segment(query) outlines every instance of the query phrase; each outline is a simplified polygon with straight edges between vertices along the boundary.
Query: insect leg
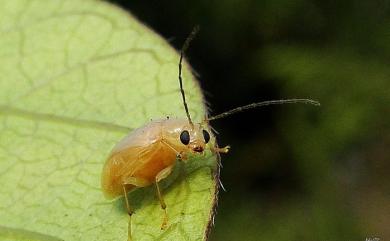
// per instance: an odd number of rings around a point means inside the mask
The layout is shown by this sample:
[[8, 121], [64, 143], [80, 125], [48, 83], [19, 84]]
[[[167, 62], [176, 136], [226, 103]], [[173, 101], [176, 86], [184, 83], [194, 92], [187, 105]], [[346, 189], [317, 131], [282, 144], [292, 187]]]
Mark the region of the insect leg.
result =
[[[230, 146], [227, 146], [223, 148], [219, 148], [217, 143], [215, 143], [215, 146], [211, 148], [211, 151], [216, 155], [217, 159], [217, 166], [215, 170], [214, 171], [214, 176], [218, 183], [216, 186], [216, 195], [214, 196], [218, 197], [218, 187], [220, 187], [221, 187], [223, 191], [227, 191], [226, 190], [221, 181], [220, 176], [220, 170], [222, 167], [221, 158], [220, 153], [227, 153], [229, 150]], [[218, 185], [219, 183], [219, 186]]]
[[216, 147], [214, 147], [212, 151], [214, 152], [221, 153], [228, 153], [228, 152], [230, 148], [230, 146], [227, 146], [222, 148]]
[[130, 177], [126, 177], [128, 178], [123, 179], [122, 184], [125, 200], [127, 211], [129, 215], [128, 235], [128, 241], [131, 241], [131, 217], [134, 212], [133, 211], [131, 208], [127, 193], [126, 185], [130, 185], [137, 188], [138, 187], [143, 187], [147, 186], [151, 184], [148, 180], [140, 178]]
[[164, 212], [164, 217], [163, 221], [161, 225], [161, 229], [165, 229], [167, 225], [168, 219], [168, 217], [166, 209], [166, 204], [163, 198], [163, 196], [161, 190], [160, 190], [158, 182], [170, 175], [170, 174], [172, 171], [173, 165], [171, 166], [169, 166], [161, 171], [156, 175], [155, 182], [157, 193], [160, 203], [160, 205]]
[[127, 177], [123, 179], [123, 184], [126, 185], [132, 185], [136, 187], [144, 187], [148, 186], [153, 183], [146, 179], [133, 177]]
[[132, 241], [131, 230], [131, 217], [133, 213], [133, 212], [130, 206], [127, 194], [127, 190], [125, 184], [122, 185], [125, 199], [126, 204], [126, 208], [129, 216], [128, 231], [128, 241]]
[[166, 205], [161, 192], [159, 186], [157, 182], [154, 184], [156, 185], [157, 193], [160, 203], [160, 205], [164, 212], [164, 216], [163, 221], [161, 225], [161, 229], [163, 230], [165, 229], [167, 225], [168, 219], [166, 208]]

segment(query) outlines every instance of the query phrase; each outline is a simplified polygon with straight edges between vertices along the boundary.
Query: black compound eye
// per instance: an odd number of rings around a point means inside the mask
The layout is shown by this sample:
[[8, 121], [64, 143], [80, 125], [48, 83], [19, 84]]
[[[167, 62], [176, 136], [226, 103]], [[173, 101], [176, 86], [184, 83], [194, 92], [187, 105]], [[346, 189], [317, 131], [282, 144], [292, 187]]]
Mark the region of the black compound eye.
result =
[[190, 136], [188, 131], [186, 130], [185, 130], [181, 132], [180, 136], [180, 140], [184, 145], [188, 145], [190, 141]]
[[201, 132], [203, 132], [203, 136], [204, 136], [205, 143], [208, 143], [210, 139], [210, 133], [209, 135], [208, 131], [204, 130]]

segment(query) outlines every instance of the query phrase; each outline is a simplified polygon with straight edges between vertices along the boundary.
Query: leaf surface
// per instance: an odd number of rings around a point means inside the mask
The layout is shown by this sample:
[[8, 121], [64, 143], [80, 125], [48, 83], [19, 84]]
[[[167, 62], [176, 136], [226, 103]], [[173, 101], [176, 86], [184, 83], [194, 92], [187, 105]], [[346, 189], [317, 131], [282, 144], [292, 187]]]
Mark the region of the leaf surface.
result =
[[[0, 6], [0, 146], [0, 240], [127, 240], [128, 217], [124, 207], [123, 198], [113, 201], [105, 200], [100, 187], [102, 167], [112, 147], [132, 129], [142, 126], [152, 119], [171, 117], [185, 117], [177, 81], [178, 54], [163, 39], [140, 23], [129, 14], [107, 3], [89, 0], [80, 1], [38, 0], [4, 0]], [[132, 220], [133, 240], [205, 240], [215, 200], [216, 184], [210, 167], [215, 167], [215, 157], [210, 155], [191, 159], [188, 165], [178, 165], [173, 175], [162, 183], [169, 217], [169, 227], [164, 231], [160, 230], [163, 214], [153, 188], [139, 189], [129, 195], [135, 210]], [[201, 90], [185, 64], [184, 73], [184, 82], [191, 113], [195, 120], [200, 120], [205, 112]]]

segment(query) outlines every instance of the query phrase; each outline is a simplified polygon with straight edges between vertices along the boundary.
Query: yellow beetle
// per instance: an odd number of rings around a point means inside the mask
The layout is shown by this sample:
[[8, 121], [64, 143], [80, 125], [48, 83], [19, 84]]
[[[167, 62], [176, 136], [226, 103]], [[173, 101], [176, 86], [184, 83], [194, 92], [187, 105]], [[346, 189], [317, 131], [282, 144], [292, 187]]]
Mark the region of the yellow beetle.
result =
[[[208, 123], [212, 120], [218, 119], [248, 109], [272, 104], [301, 103], [319, 105], [318, 102], [307, 99], [295, 99], [266, 101], [252, 104], [236, 108], [213, 117], [206, 118], [202, 123], [193, 123], [190, 116], [187, 105], [181, 77], [183, 56], [190, 42], [198, 30], [196, 27], [185, 42], [181, 51], [179, 63], [179, 79], [180, 89], [187, 118], [170, 119], [169, 118], [153, 121], [133, 131], [119, 142], [113, 149], [103, 168], [101, 185], [104, 193], [107, 198], [114, 198], [124, 195], [128, 212], [131, 218], [132, 210], [127, 195], [129, 191], [154, 184], [155, 185], [161, 206], [165, 213], [161, 228], [163, 229], [167, 223], [167, 219], [166, 206], [158, 182], [170, 175], [177, 159], [182, 160], [186, 160], [189, 153], [202, 154], [207, 147], [215, 154], [228, 152], [229, 146], [222, 148], [218, 148], [215, 138]], [[131, 219], [129, 222], [129, 240], [131, 240]]]

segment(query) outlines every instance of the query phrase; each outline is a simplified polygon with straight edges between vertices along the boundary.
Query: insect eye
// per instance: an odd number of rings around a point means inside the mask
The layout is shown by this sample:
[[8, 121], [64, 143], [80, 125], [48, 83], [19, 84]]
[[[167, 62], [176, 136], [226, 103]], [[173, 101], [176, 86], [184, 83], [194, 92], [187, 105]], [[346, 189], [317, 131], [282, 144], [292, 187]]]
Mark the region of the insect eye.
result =
[[209, 135], [208, 131], [205, 130], [201, 131], [203, 132], [203, 136], [204, 136], [205, 143], [208, 143], [210, 139], [210, 135]]
[[185, 130], [181, 132], [180, 136], [180, 140], [184, 145], [188, 145], [190, 141], [190, 136], [188, 131], [186, 130]]

